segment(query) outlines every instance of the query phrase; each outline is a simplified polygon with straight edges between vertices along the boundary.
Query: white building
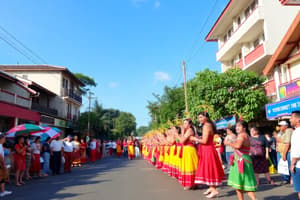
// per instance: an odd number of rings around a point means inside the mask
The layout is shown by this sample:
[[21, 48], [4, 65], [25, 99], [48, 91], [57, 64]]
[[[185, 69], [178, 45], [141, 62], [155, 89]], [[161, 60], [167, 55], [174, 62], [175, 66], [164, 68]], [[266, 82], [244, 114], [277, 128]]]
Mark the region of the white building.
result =
[[244, 70], [249, 70], [254, 71], [259, 74], [262, 74], [262, 71], [270, 58], [275, 51], [279, 43], [298, 12], [300, 7], [298, 6], [285, 6], [281, 4], [296, 3], [300, 0], [281, 1], [277, 0], [230, 0], [225, 8], [206, 37], [206, 41], [214, 41], [218, 42], [218, 50], [216, 54], [217, 60], [221, 62], [221, 66], [223, 72], [232, 67], [237, 66]]
[[53, 93], [52, 97], [48, 99], [49, 103], [53, 109], [57, 110], [57, 114], [58, 118], [54, 118], [54, 125], [60, 127], [66, 128], [72, 126], [72, 122], [77, 120], [80, 112], [80, 108], [82, 104], [82, 99], [80, 90], [80, 86], [84, 86], [84, 84], [73, 75], [67, 68], [63, 67], [54, 66], [48, 65], [0, 65], [0, 69], [15, 75], [24, 79], [31, 80]]
[[278, 102], [269, 104], [266, 107], [266, 115], [268, 119], [275, 119], [284, 116], [288, 116], [292, 111], [296, 110], [300, 110], [300, 10], [295, 19], [282, 39], [278, 47], [271, 58], [263, 71], [264, 75], [268, 76], [272, 78], [273, 86], [268, 88], [274, 95], [274, 99]]

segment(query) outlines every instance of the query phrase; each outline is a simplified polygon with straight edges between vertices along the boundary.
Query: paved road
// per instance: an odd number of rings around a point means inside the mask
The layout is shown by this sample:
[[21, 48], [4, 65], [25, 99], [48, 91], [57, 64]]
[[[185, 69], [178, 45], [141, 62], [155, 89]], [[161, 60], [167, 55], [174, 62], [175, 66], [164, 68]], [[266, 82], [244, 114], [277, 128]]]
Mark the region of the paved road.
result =
[[[142, 160], [129, 161], [125, 159], [111, 158], [106, 158], [95, 163], [84, 166], [80, 168], [75, 168], [71, 174], [65, 174], [58, 176], [51, 176], [47, 178], [39, 179], [34, 180], [21, 187], [9, 186], [7, 189], [14, 191], [13, 195], [2, 199], [23, 200], [44, 200], [49, 199], [53, 200], [60, 199], [68, 199], [72, 200], [79, 199], [94, 200], [92, 199], [111, 200], [169, 200], [182, 199], [195, 200], [206, 199], [202, 194], [205, 188], [191, 191], [183, 191], [183, 188], [179, 185], [175, 179], [169, 177], [159, 170], [154, 169], [151, 165]], [[257, 193], [258, 199], [272, 200], [275, 199], [286, 199], [290, 200], [297, 199], [291, 186], [280, 186], [274, 187], [267, 185], [261, 185]], [[234, 190], [224, 185], [220, 190], [220, 194], [219, 199], [225, 200], [236, 199]]]

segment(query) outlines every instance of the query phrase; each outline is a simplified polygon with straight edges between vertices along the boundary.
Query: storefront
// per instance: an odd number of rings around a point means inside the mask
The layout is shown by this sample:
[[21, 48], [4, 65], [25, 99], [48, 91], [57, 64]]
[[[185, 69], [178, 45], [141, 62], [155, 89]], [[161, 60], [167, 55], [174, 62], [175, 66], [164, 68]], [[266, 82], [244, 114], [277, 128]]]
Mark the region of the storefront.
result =
[[34, 111], [29, 110], [15, 105], [2, 102], [0, 102], [0, 130], [5, 132], [16, 125], [23, 123], [30, 123], [39, 124], [40, 120], [40, 114]]

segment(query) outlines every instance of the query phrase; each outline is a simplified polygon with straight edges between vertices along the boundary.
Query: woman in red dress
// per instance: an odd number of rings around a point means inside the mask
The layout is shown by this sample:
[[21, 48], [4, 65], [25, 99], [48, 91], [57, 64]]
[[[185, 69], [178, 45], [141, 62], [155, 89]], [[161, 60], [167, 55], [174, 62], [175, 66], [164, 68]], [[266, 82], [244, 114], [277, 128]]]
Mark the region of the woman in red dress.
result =
[[207, 198], [213, 198], [219, 194], [216, 187], [221, 185], [225, 177], [221, 162], [218, 154], [214, 146], [213, 140], [216, 129], [214, 124], [209, 118], [208, 112], [203, 112], [198, 115], [198, 118], [201, 124], [203, 125], [202, 138], [195, 140], [200, 143], [198, 148], [198, 152], [199, 158], [195, 181], [196, 184], [205, 184], [209, 186], [209, 189], [204, 193]]
[[83, 140], [85, 139], [81, 139], [80, 148], [80, 157], [81, 163], [86, 163], [87, 161], [86, 153], [87, 145], [85, 141]]
[[118, 138], [116, 146], [116, 155], [119, 157], [121, 157], [122, 153], [122, 143], [120, 138]]
[[14, 163], [16, 172], [15, 174], [16, 186], [21, 186], [21, 184], [24, 184], [23, 180], [24, 172], [25, 174], [26, 164], [26, 151], [27, 147], [24, 143], [24, 137], [19, 137], [18, 139], [17, 137], [17, 142], [15, 145]]
[[101, 144], [100, 145], [101, 141], [98, 139], [97, 138], [96, 147], [96, 160], [100, 160], [101, 158], [100, 148]]
[[41, 150], [40, 137], [36, 137], [33, 144], [31, 145], [33, 153], [33, 157], [31, 166], [30, 170], [33, 174], [37, 176], [42, 177], [41, 171], [40, 154]]
[[78, 137], [79, 136], [75, 135], [72, 142], [73, 148], [73, 159], [72, 166], [81, 166], [81, 161], [80, 146], [80, 142], [78, 141]]

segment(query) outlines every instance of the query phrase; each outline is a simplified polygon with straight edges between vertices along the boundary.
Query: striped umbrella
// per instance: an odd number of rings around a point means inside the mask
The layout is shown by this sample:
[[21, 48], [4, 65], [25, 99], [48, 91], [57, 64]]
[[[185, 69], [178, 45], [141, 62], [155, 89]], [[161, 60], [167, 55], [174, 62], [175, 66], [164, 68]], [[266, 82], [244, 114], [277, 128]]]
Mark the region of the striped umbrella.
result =
[[44, 141], [49, 137], [53, 139], [60, 136], [61, 134], [61, 130], [55, 127], [44, 126], [44, 130], [40, 131], [32, 132], [31, 135], [34, 136], [40, 136], [42, 141]]
[[44, 130], [44, 128], [40, 126], [32, 124], [24, 123], [26, 124], [23, 124], [16, 126], [8, 131], [6, 133], [6, 137], [11, 137], [22, 136], [26, 136], [30, 134], [32, 132], [40, 131]]

